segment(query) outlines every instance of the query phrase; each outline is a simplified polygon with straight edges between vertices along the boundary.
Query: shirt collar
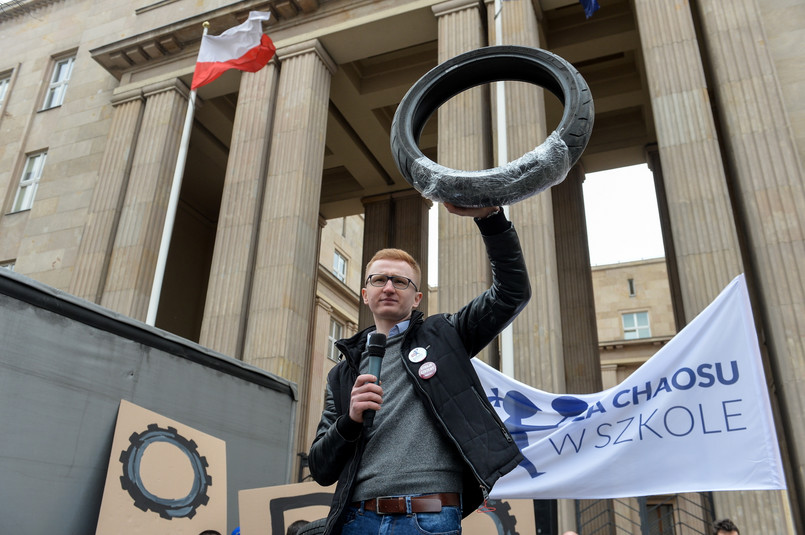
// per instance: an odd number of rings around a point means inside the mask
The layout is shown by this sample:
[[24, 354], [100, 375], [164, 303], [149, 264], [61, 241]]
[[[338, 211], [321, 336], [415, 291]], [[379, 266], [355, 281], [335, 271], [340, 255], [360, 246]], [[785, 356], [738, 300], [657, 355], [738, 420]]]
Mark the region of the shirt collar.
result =
[[[404, 332], [408, 327], [410, 323], [410, 318], [395, 325], [391, 328], [387, 338], [391, 338], [395, 336]], [[375, 333], [376, 331], [375, 329], [367, 334], [367, 340], [370, 335]]]

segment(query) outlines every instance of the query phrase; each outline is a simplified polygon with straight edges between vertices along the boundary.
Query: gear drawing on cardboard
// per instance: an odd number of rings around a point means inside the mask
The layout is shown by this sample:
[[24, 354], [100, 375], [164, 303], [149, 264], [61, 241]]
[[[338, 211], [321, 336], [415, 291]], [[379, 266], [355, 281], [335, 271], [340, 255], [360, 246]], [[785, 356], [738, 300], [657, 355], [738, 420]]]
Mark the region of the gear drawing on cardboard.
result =
[[[134, 505], [144, 511], [151, 510], [164, 519], [183, 518], [191, 518], [195, 515], [197, 508], [208, 503], [207, 488], [212, 485], [212, 478], [207, 472], [207, 459], [199, 454], [195, 442], [180, 435], [174, 427], [161, 428], [156, 424], [149, 424], [146, 431], [132, 434], [129, 439], [130, 445], [127, 450], [122, 451], [120, 457], [123, 473], [120, 479], [123, 489], [127, 491], [134, 501]], [[179, 449], [189, 460], [193, 470], [193, 479], [191, 489], [185, 497], [177, 498], [160, 497], [147, 489], [140, 471], [142, 459], [148, 447], [158, 442], [167, 443]]]

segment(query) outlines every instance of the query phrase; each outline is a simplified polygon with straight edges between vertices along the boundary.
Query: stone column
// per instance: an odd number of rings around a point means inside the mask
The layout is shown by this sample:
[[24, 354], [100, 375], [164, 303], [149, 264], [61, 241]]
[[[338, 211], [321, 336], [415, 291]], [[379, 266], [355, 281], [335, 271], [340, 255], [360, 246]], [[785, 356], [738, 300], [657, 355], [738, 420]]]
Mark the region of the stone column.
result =
[[[420, 264], [422, 275], [418, 289], [424, 294], [418, 308], [428, 314], [427, 290], [428, 266], [427, 258], [428, 248], [428, 232], [429, 226], [428, 211], [432, 205], [431, 201], [424, 198], [414, 189], [401, 192], [368, 197], [362, 200], [365, 210], [362, 270], [374, 254], [380, 249], [390, 247], [402, 249], [410, 253]], [[359, 328], [362, 329], [373, 324], [373, 319], [370, 310], [361, 304], [359, 311]]]
[[314, 40], [302, 43], [277, 51], [280, 68], [265, 194], [262, 208], [243, 355], [243, 360], [299, 384], [301, 399], [306, 395], [302, 385], [309, 356], [309, 341], [316, 285], [320, 234], [318, 213], [331, 76], [336, 67], [319, 42]]
[[[746, 255], [753, 281], [758, 287], [755, 303], [756, 313], [762, 320], [771, 363], [767, 375], [772, 395], [776, 395], [782, 409], [782, 438], [789, 450], [788, 484], [793, 501], [790, 505], [800, 530], [805, 529], [805, 423], [802, 416], [805, 409], [805, 318], [801, 312], [805, 307], [805, 218], [801, 215], [805, 205], [805, 175], [791, 127], [791, 118], [782, 97], [782, 89], [768, 45], [769, 40], [760, 21], [764, 14], [756, 0], [733, 0], [725, 11], [723, 3], [710, 0], [696, 2], [709, 61], [727, 160], [737, 185], [738, 212], [747, 236]], [[714, 498], [718, 515], [733, 515], [742, 532], [784, 532], [789, 529], [790, 515], [783, 514], [788, 504], [779, 503], [786, 498], [777, 492], [743, 493], [715, 493]]]
[[[711, 302], [729, 281], [745, 269], [740, 254], [734, 215], [730, 202], [726, 178], [699, 47], [689, 6], [679, 9], [679, 5], [645, 0], [637, 0], [635, 4], [656, 126], [666, 196], [686, 322], [690, 320]], [[721, 514], [729, 514], [745, 531], [781, 532], [786, 516], [778, 493], [731, 493], [715, 498]], [[725, 73], [724, 81], [743, 78], [757, 58], [747, 57], [742, 44], [726, 58], [716, 54], [707, 61], [714, 66], [721, 60], [744, 74]], [[726, 84], [720, 89], [717, 81], [715, 90], [734, 97], [732, 91], [747, 87], [747, 83]], [[748, 3], [740, 2], [725, 10], [731, 19]], [[766, 192], [761, 192], [759, 206], [768, 206]], [[755, 228], [759, 234], [767, 232], [763, 221]], [[784, 203], [792, 201], [792, 192], [783, 193]], [[716, 39], [724, 39], [737, 29], [729, 29]], [[791, 299], [788, 282], [784, 282], [786, 299]], [[746, 31], [756, 23], [747, 20], [744, 24]], [[769, 220], [785, 220], [769, 213]], [[753, 166], [746, 176], [759, 172]], [[769, 251], [759, 251], [760, 255], [768, 255]]]
[[160, 243], [187, 105], [188, 89], [180, 80], [174, 79], [142, 88], [146, 103], [125, 198], [117, 229], [108, 272], [101, 301], [102, 305], [134, 318], [144, 320], [146, 316]]
[[[583, 190], [582, 186], [585, 176], [582, 165], [577, 163], [570, 171], [564, 181], [551, 189], [555, 219], [556, 257], [557, 257], [564, 368], [567, 392], [577, 394], [595, 393], [603, 390], [595, 311], [595, 305], [584, 209]], [[601, 534], [616, 533], [616, 518], [613, 500], [578, 500], [578, 522], [585, 530]]]
[[[439, 310], [447, 312], [454, 312], [488, 288], [491, 281], [490, 267], [483, 243], [476, 226], [471, 219], [452, 215], [440, 206], [439, 221]], [[478, 170], [491, 167], [491, 132], [488, 89], [476, 87], [457, 95], [438, 109], [438, 163], [448, 167], [466, 170]], [[432, 7], [438, 21], [438, 58], [441, 63], [461, 53], [485, 46], [486, 42], [481, 11], [482, 6], [478, 0], [451, 0]], [[497, 347], [493, 344], [479, 354], [479, 358], [496, 366], [498, 361]]]
[[688, 321], [706, 307], [732, 279], [744, 270], [740, 255], [737, 236], [717, 135], [691, 12], [688, 5], [650, 0], [635, 0], [635, 10], [640, 36], [663, 169], [664, 183], [679, 272], [681, 292]]
[[[552, 190], [548, 190], [511, 206], [508, 214], [517, 229], [522, 243], [532, 289], [532, 300], [512, 324], [514, 363], [514, 377], [518, 380], [544, 390], [557, 393], [566, 391], [562, 343], [562, 330]], [[544, 106], [544, 90], [538, 86], [517, 82], [504, 83], [506, 110], [506, 160], [510, 161], [521, 156], [543, 142], [548, 135]], [[501, 43], [537, 47], [544, 47], [537, 2], [501, 2]], [[575, 527], [575, 503], [570, 500], [558, 500], [559, 525], [565, 530]], [[497, 43], [493, 0], [486, 0], [490, 43]], [[500, 84], [495, 84], [493, 91], [493, 119], [497, 125], [496, 94]], [[495, 139], [495, 164], [500, 163]]]
[[313, 322], [314, 326], [312, 339], [311, 358], [308, 373], [309, 394], [306, 400], [301, 398], [300, 401], [307, 404], [309, 416], [306, 420], [299, 445], [298, 444], [297, 452], [308, 452], [315, 435], [320, 417], [321, 409], [324, 405], [327, 374], [332, 367], [332, 361], [328, 361], [327, 353], [329, 347], [328, 338], [333, 306], [320, 297], [316, 297]]
[[112, 100], [113, 109], [112, 122], [105, 151], [99, 169], [97, 182], [91, 199], [86, 222], [79, 247], [76, 264], [68, 292], [72, 294], [95, 303], [100, 302], [126, 190], [132, 166], [132, 161], [141, 124], [145, 99], [141, 89], [115, 95]]
[[647, 166], [652, 173], [657, 201], [659, 218], [661, 227], [666, 266], [674, 316], [675, 328], [676, 332], [680, 331], [686, 324], [686, 318], [679, 277], [679, 271], [668, 207], [668, 203], [662, 166], [657, 146], [653, 144], [646, 148], [646, 153]]
[[[532, 288], [532, 300], [513, 324], [514, 352], [514, 377], [520, 381], [551, 392], [564, 392], [566, 388], [563, 359], [559, 292], [552, 194], [550, 190], [510, 206], [509, 215], [517, 229], [522, 242]], [[542, 143], [548, 135], [544, 107], [544, 89], [527, 83], [510, 82], [505, 84], [507, 147], [506, 161], [514, 160]], [[501, 43], [535, 47], [541, 47], [542, 30], [532, 2], [507, 2], [501, 6], [500, 14], [502, 30]], [[496, 43], [493, 2], [487, 1], [491, 43]], [[497, 101], [496, 93], [500, 86], [496, 83], [493, 90], [493, 118], [498, 113], [494, 105]], [[496, 149], [495, 164], [500, 163]]]
[[[311, 308], [309, 326], [307, 331], [309, 352], [302, 361], [304, 367], [302, 379], [297, 381], [299, 388], [299, 404], [297, 410], [297, 427], [295, 440], [297, 453], [294, 464], [294, 473], [299, 474], [301, 458], [299, 455], [307, 453], [314, 437], [324, 404], [326, 378], [331, 366], [328, 362], [326, 355], [328, 342], [329, 320], [334, 307], [315, 295], [313, 304]], [[327, 224], [326, 218], [318, 216], [318, 232], [316, 243], [315, 259], [319, 259], [322, 230]], [[319, 271], [317, 263], [314, 287], [318, 287], [318, 275]]]
[[602, 386], [603, 389], [608, 389], [618, 385], [619, 383], [617, 374], [618, 368], [618, 364], [601, 364]]
[[556, 216], [557, 261], [558, 265], [562, 323], [562, 337], [567, 391], [576, 394], [594, 393], [603, 390], [596, 324], [594, 295], [587, 238], [582, 185], [585, 176], [582, 165], [578, 164], [572, 168], [563, 182], [552, 188], [554, 209]]
[[277, 62], [273, 59], [266, 67], [254, 73], [242, 73], [222, 198], [200, 338], [200, 344], [236, 358], [242, 358], [243, 342], [257, 235], [264, 188], [276, 89]]

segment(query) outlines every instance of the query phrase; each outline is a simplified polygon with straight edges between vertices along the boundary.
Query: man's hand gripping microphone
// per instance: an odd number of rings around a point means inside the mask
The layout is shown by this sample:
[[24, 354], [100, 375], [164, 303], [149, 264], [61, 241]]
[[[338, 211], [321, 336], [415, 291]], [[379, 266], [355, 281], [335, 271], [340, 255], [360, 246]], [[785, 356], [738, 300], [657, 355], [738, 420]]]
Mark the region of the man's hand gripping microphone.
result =
[[[386, 347], [386, 335], [376, 332], [369, 335], [367, 347], [369, 364], [368, 369], [368, 373], [377, 377], [379, 382], [382, 360], [384, 356]], [[365, 427], [372, 427], [375, 415], [375, 410], [367, 409], [364, 413], [363, 418]]]

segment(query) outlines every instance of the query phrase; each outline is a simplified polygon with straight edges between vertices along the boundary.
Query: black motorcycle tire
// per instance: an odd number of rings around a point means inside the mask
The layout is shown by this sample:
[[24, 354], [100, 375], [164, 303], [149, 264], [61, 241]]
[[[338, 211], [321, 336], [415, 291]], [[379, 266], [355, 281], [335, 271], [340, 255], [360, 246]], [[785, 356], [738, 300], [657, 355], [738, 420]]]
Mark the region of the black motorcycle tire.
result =
[[[542, 49], [511, 45], [479, 48], [456, 56], [430, 70], [413, 85], [400, 102], [393, 119], [390, 138], [392, 153], [398, 168], [408, 183], [431, 200], [463, 206], [491, 206], [512, 204], [538, 193], [562, 181], [571, 167], [579, 160], [588, 143], [594, 123], [593, 100], [587, 83], [576, 69], [563, 58]], [[563, 116], [552, 137], [530, 152], [504, 166], [478, 171], [462, 171], [441, 166], [425, 157], [418, 146], [420, 135], [429, 117], [450, 98], [470, 88], [495, 81], [520, 81], [534, 84], [550, 90], [564, 105]], [[562, 140], [566, 149], [557, 142], [555, 135]]]
[[297, 533], [297, 535], [320, 535], [325, 532], [326, 522], [327, 518], [323, 518], [309, 523], [301, 528]]

